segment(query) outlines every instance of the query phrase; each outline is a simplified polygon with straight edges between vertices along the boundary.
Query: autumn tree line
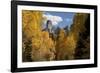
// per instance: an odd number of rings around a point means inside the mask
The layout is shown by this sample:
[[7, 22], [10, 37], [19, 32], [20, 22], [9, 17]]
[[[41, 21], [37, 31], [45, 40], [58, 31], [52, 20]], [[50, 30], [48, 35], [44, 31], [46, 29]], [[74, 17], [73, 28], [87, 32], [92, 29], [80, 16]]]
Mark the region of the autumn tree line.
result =
[[55, 36], [51, 37], [50, 36], [49, 32], [45, 31], [42, 31], [42, 27], [41, 29], [43, 22], [44, 18], [42, 16], [43, 12], [39, 11], [23, 10], [22, 13], [22, 58], [23, 62], [41, 61], [47, 61], [62, 60], [66, 60], [83, 59], [89, 59], [90, 57], [90, 15], [85, 13], [77, 13], [75, 14], [72, 26], [71, 25], [70, 30], [60, 29], [58, 30], [56, 38]]

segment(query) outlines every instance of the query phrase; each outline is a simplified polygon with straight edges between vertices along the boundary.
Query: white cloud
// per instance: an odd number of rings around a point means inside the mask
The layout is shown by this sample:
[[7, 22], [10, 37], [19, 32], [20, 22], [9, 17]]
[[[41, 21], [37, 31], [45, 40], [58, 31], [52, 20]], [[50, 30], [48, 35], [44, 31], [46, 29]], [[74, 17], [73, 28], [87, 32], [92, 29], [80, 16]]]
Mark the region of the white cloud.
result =
[[63, 20], [60, 16], [56, 16], [49, 14], [43, 14], [43, 17], [46, 18], [44, 22], [45, 24], [47, 20], [51, 20], [53, 25], [58, 25], [58, 23], [63, 21]]

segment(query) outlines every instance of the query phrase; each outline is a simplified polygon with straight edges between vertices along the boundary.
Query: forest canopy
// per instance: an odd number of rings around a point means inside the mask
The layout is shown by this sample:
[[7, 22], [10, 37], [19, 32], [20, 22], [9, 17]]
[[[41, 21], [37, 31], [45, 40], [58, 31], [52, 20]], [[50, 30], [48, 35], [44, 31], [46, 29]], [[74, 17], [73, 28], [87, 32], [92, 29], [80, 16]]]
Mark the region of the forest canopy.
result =
[[70, 27], [70, 28], [66, 26], [67, 27], [63, 28], [56, 27], [54, 30], [53, 23], [50, 19], [48, 22], [46, 27], [44, 28], [42, 27], [44, 23], [45, 20], [47, 20], [47, 18], [44, 18], [43, 15], [44, 12], [42, 11], [24, 10], [22, 10], [22, 58], [23, 62], [27, 62], [42, 61], [50, 61], [63, 60], [67, 60], [84, 59], [89, 59], [90, 57], [90, 15], [87, 13], [75, 13], [73, 20], [73, 22]]

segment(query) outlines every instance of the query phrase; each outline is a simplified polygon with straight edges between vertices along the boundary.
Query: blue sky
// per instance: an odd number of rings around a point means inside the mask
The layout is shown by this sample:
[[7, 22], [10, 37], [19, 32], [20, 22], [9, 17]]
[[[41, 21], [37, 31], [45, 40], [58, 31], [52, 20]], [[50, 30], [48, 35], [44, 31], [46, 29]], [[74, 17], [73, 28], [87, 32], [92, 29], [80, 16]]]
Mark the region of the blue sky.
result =
[[52, 12], [48, 11], [50, 12], [44, 12], [44, 16], [48, 19], [53, 21], [52, 22], [55, 22], [53, 23], [55, 27], [56, 26], [60, 26], [58, 27], [63, 28], [66, 26], [70, 27], [73, 22], [73, 18], [75, 14], [76, 13], [68, 12]]

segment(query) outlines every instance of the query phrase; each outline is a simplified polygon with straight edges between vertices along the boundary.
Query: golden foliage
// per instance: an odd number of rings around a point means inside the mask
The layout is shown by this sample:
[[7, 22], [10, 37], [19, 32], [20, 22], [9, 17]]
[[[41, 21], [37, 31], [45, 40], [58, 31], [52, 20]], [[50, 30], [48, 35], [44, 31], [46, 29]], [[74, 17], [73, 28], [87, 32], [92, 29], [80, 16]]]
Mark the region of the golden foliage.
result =
[[[55, 51], [54, 43], [52, 39], [50, 38], [49, 37], [49, 33], [44, 31], [40, 34], [43, 35], [41, 37], [37, 39], [38, 38], [33, 38], [32, 41], [32, 45], [33, 49], [32, 54], [32, 59], [37, 61], [40, 60], [38, 61], [42, 60], [40, 61], [45, 60], [53, 60], [55, 57], [54, 53]], [[37, 53], [35, 52], [37, 51], [40, 51]], [[37, 50], [35, 51], [34, 50], [35, 48]], [[37, 58], [36, 55], [36, 53], [37, 54]], [[35, 56], [34, 54], [35, 53]]]
[[[23, 20], [22, 18], [23, 30], [23, 39], [24, 39], [23, 43], [25, 43], [25, 40], [29, 41], [27, 40], [31, 41], [31, 45], [30, 43], [31, 47], [31, 51], [32, 49], [31, 53], [28, 54], [31, 54], [31, 59], [34, 61], [49, 60], [50, 60], [54, 59], [54, 55], [55, 49], [54, 44], [51, 38], [49, 38], [49, 33], [41, 30], [41, 28], [42, 24], [41, 26], [42, 20], [42, 12], [38, 11], [28, 11], [30, 10], [26, 11], [28, 10], [23, 10], [22, 12], [22, 16]], [[23, 48], [25, 48], [26, 51], [28, 49], [24, 47], [26, 46], [24, 45], [28, 45], [27, 44], [23, 44]]]
[[[61, 41], [61, 39], [56, 42], [58, 42], [56, 46], [57, 46], [57, 50], [56, 48], [57, 54], [57, 60], [62, 60], [69, 59], [73, 59], [74, 58], [74, 54], [76, 45], [76, 42], [73, 34], [69, 34], [71, 35], [64, 37], [66, 36], [62, 36], [58, 37], [63, 39]], [[60, 34], [64, 35], [66, 33], [62, 32], [62, 29], [61, 32], [58, 34], [62, 35]]]
[[[39, 33], [38, 35], [37, 31], [40, 32], [41, 28], [40, 29], [41, 25], [42, 20], [41, 22], [42, 18], [42, 12], [38, 11], [28, 11], [30, 10], [26, 11], [28, 10], [23, 10], [22, 13], [22, 19], [23, 17], [22, 22], [23, 26], [22, 24], [23, 28], [23, 33], [24, 31], [23, 35], [24, 34], [26, 38], [31, 38], [35, 36], [36, 34], [38, 37]], [[34, 35], [33, 33], [34, 31]], [[40, 21], [39, 22], [39, 20], [40, 20]]]
[[[60, 31], [58, 40], [55, 41], [57, 41], [56, 44], [57, 42], [56, 46], [57, 58], [57, 60], [62, 60], [69, 59], [67, 60], [71, 59], [74, 59], [75, 57], [75, 51], [78, 44], [77, 43], [79, 39], [80, 41], [79, 37], [80, 39], [80, 35], [78, 34], [85, 32], [86, 30], [85, 24], [88, 14], [81, 13], [77, 13], [74, 17], [73, 26], [72, 24], [71, 30], [72, 31], [70, 31], [68, 36], [65, 36], [64, 30], [62, 28]], [[86, 47], [88, 47], [86, 50], [88, 50], [89, 47], [89, 43], [90, 44], [88, 41], [87, 43], [85, 39], [85, 42], [82, 43], [84, 43]]]

